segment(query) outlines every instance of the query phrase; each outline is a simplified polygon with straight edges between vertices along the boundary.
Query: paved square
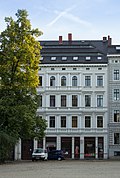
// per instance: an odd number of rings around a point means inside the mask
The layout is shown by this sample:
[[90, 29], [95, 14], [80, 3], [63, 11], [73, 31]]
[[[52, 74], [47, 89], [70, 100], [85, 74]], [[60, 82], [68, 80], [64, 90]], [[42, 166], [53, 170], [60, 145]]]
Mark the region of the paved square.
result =
[[93, 161], [69, 160], [65, 160], [63, 161], [39, 161], [35, 162], [29, 161], [23, 162], [16, 162], [8, 164], [2, 165], [0, 165], [0, 178], [120, 178], [120, 161], [106, 161], [102, 160], [98, 161]]

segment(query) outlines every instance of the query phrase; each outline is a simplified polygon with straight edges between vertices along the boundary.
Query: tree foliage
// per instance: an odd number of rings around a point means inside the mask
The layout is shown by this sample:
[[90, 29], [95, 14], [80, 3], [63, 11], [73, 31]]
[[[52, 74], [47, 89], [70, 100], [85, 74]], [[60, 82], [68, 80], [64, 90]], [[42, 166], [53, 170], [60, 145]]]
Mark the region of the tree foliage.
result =
[[31, 138], [35, 137], [40, 138], [44, 136], [44, 132], [46, 128], [46, 124], [45, 120], [36, 115], [37, 107], [38, 107], [36, 87], [39, 85], [38, 69], [39, 71], [40, 53], [41, 47], [39, 42], [35, 39], [43, 33], [37, 29], [32, 29], [30, 21], [27, 17], [28, 17], [27, 10], [18, 10], [16, 14], [15, 14], [17, 19], [16, 21], [11, 17], [6, 17], [5, 20], [6, 24], [6, 28], [0, 35], [0, 131], [1, 129], [0, 136], [0, 145], [3, 144], [2, 140], [2, 135], [4, 135], [4, 139], [10, 146], [10, 140], [14, 139], [14, 143], [20, 138]]

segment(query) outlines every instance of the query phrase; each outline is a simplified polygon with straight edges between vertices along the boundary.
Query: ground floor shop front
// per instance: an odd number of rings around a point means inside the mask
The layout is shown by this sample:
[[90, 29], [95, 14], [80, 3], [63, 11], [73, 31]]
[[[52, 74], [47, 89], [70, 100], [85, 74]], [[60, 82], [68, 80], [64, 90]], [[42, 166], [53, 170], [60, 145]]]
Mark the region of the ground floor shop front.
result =
[[92, 137], [88, 136], [46, 136], [46, 137], [39, 141], [35, 140], [20, 140], [15, 149], [15, 159], [20, 159], [27, 160], [31, 159], [31, 155], [33, 150], [38, 147], [41, 147], [48, 150], [48, 151], [57, 149], [58, 150], [63, 150], [66, 159], [107, 159], [108, 157], [107, 137], [108, 136], [96, 136], [98, 137], [90, 136]]

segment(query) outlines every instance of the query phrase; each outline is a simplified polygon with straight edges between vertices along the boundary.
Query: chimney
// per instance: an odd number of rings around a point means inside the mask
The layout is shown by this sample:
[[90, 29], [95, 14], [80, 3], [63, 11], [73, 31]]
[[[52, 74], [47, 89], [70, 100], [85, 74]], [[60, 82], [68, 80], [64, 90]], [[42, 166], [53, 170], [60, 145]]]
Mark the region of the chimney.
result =
[[111, 46], [112, 42], [112, 38], [110, 38], [109, 34], [108, 37], [108, 46]]
[[68, 33], [68, 41], [71, 42], [72, 42], [72, 33]]
[[59, 36], [59, 44], [62, 44], [62, 36]]

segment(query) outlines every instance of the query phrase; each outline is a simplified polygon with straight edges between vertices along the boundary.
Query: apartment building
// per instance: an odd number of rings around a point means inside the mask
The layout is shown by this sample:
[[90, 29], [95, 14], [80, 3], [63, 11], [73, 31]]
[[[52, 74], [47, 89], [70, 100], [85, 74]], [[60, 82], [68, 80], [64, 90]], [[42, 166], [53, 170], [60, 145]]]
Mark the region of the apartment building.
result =
[[108, 89], [107, 85], [108, 77], [108, 68], [107, 55], [108, 45], [110, 45], [111, 41], [110, 37], [106, 38], [104, 36], [102, 40], [72, 40], [72, 34], [68, 34], [68, 40], [63, 40], [61, 35], [58, 41], [41, 41], [42, 48], [41, 55], [42, 55], [41, 60], [39, 73], [40, 79], [40, 85], [37, 89], [38, 93], [40, 96], [40, 105], [37, 111], [39, 115], [47, 120], [48, 126], [46, 131], [46, 135], [42, 142], [39, 142], [34, 145], [38, 146], [42, 146], [50, 150], [53, 149], [61, 149], [65, 152], [66, 158], [80, 159], [91, 158], [101, 158], [108, 159], [108, 104], [107, 99]]
[[109, 158], [119, 158], [120, 156], [120, 46], [118, 45], [113, 45], [109, 47], [108, 52], [108, 56], [107, 54], [108, 60], [108, 89], [109, 87], [108, 94], [108, 103], [109, 103], [108, 107], [109, 112], [108, 116], [109, 120], [109, 127], [108, 125], [109, 131]]

